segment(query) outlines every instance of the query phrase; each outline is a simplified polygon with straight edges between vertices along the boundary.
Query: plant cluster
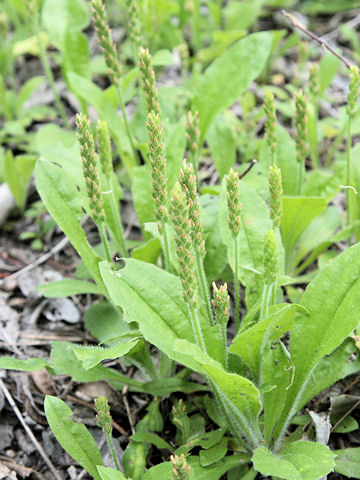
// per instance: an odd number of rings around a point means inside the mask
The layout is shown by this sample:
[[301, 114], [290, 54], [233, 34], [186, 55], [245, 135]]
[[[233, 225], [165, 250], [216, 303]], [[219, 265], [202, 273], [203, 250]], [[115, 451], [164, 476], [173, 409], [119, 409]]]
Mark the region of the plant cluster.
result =
[[[0, 357], [0, 367], [27, 370], [47, 369], [52, 375], [68, 374], [77, 382], [105, 380], [114, 388], [144, 393], [151, 399], [119, 462], [114, 444], [108, 399], [100, 395], [95, 402], [96, 418], [111, 451], [114, 468], [104, 467], [99, 449], [86, 427], [71, 420], [71, 410], [60, 398], [45, 396], [45, 413], [51, 429], [62, 447], [96, 480], [182, 480], [255, 479], [258, 474], [282, 479], [317, 480], [334, 471], [359, 479], [359, 471], [346, 465], [347, 457], [360, 466], [358, 449], [331, 450], [321, 436], [321, 426], [313, 415], [298, 415], [318, 393], [360, 368], [354, 336], [360, 322], [360, 204], [356, 194], [360, 188], [359, 147], [352, 145], [352, 135], [359, 133], [359, 69], [353, 65], [348, 71], [349, 93], [339, 119], [319, 118], [319, 100], [340, 68], [340, 61], [330, 53], [308, 68], [306, 80], [297, 77], [290, 89], [269, 86], [272, 60], [289, 46], [300, 44], [298, 33], [285, 40], [285, 33], [268, 31], [246, 34], [230, 27], [245, 14], [243, 7], [259, 9], [252, 20], [241, 24], [247, 29], [255, 22], [262, 2], [228, 2], [224, 9], [227, 29], [221, 31], [222, 2], [211, 1], [211, 21], [202, 15], [201, 2], [166, 1], [162, 11], [159, 2], [125, 1], [122, 10], [126, 35], [123, 43], [115, 44], [104, 0], [60, 2], [68, 14], [61, 28], [51, 23], [51, 10], [57, 2], [46, 0], [40, 5], [34, 1], [31, 27], [37, 40], [37, 49], [64, 128], [49, 124], [36, 133], [28, 153], [14, 158], [10, 150], [4, 155], [4, 174], [21, 208], [25, 206], [26, 186], [34, 167], [37, 190], [45, 207], [79, 253], [88, 278], [69, 279], [41, 286], [44, 296], [96, 294], [98, 299], [85, 314], [85, 324], [100, 344], [89, 347], [67, 342], [53, 342], [50, 360]], [[42, 24], [57, 48], [66, 85], [77, 98], [81, 111], [76, 116], [76, 136], [68, 127], [69, 121], [57, 91], [40, 28]], [[122, 188], [129, 188], [145, 240], [135, 245], [125, 237], [121, 213]], [[104, 92], [90, 77], [93, 71], [84, 30], [92, 21], [102, 53], [97, 73], [108, 76], [109, 84]], [[167, 43], [179, 53], [182, 86], [158, 88], [157, 70], [174, 62]], [[28, 114], [22, 101], [3, 95], [6, 122]], [[116, 358], [139, 369], [141, 380], [130, 378], [102, 362]], [[99, 245], [90, 245], [81, 221], [85, 211], [98, 229]], [[204, 158], [211, 155], [219, 183], [207, 182]], [[331, 202], [344, 189], [348, 205], [342, 216]], [[209, 31], [225, 34], [209, 48], [204, 40]], [[299, 70], [311, 58], [301, 42], [299, 49]], [[165, 420], [160, 405], [166, 395], [174, 405]], [[230, 107], [239, 99], [243, 116], [239, 119]], [[152, 467], [148, 461], [156, 448], [162, 459]], [[254, 96], [249, 87], [256, 79], [262, 101]], [[263, 139], [254, 135], [256, 123], [264, 125]], [[130, 117], [127, 105], [135, 99], [136, 112]], [[344, 241], [348, 246], [342, 254], [334, 247]], [[192, 34], [188, 44], [182, 33], [186, 26]], [[180, 24], [173, 27], [170, 5]], [[6, 129], [4, 135], [8, 146], [14, 139]], [[153, 18], [157, 18], [159, 34], [154, 36]], [[165, 421], [172, 425], [172, 436], [164, 426]], [[346, 138], [346, 151], [337, 148]], [[40, 84], [32, 78], [31, 91]], [[96, 110], [97, 124], [89, 115]], [[102, 322], [106, 322], [106, 335], [102, 334]], [[95, 314], [98, 324], [89, 321]]]

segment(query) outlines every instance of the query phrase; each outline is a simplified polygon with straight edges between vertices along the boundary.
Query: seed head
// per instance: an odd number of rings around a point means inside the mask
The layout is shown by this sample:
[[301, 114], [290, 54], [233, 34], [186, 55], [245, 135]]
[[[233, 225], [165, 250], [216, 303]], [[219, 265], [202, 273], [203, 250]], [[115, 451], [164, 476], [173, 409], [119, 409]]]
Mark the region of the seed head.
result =
[[283, 205], [283, 192], [281, 176], [281, 169], [274, 165], [270, 167], [268, 179], [270, 194], [270, 216], [273, 221], [273, 228], [279, 227], [282, 215]]
[[358, 101], [359, 93], [360, 79], [359, 68], [356, 66], [351, 66], [349, 76], [349, 90], [347, 102], [347, 112], [349, 116], [354, 116], [356, 109], [356, 105]]
[[160, 233], [168, 219], [168, 210], [167, 205], [168, 201], [167, 182], [167, 173], [166, 175], [167, 164], [165, 156], [165, 152], [163, 126], [159, 115], [153, 111], [148, 114], [146, 126], [147, 124], [148, 134], [149, 155], [152, 171], [152, 194], [154, 205], [155, 216], [158, 222], [159, 229]]
[[187, 463], [184, 454], [181, 454], [180, 457], [176, 455], [171, 455], [170, 458], [173, 467], [172, 470], [173, 475], [172, 480], [188, 480], [190, 475], [191, 468]]
[[109, 69], [109, 76], [112, 83], [116, 85], [119, 83], [121, 76], [121, 67], [119, 62], [115, 45], [112, 39], [111, 30], [107, 23], [106, 7], [102, 0], [91, 0], [91, 9], [92, 19], [97, 35], [100, 46], [103, 52], [106, 64]]
[[238, 173], [231, 168], [229, 173], [226, 177], [227, 195], [228, 213], [228, 223], [233, 236], [234, 237], [238, 237], [241, 219], [240, 213], [241, 211], [241, 205], [239, 199], [239, 178]]
[[99, 397], [95, 399], [94, 406], [97, 413], [96, 417], [98, 425], [103, 431], [106, 435], [110, 435], [112, 431], [112, 418], [110, 414], [110, 408], [108, 404], [107, 398], [103, 396], [99, 396]]
[[126, 0], [126, 4], [128, 16], [128, 24], [127, 28], [128, 30], [128, 34], [130, 38], [135, 45], [137, 51], [142, 43], [142, 37], [140, 23], [140, 17], [139, 4], [138, 0]]
[[199, 140], [200, 136], [199, 123], [199, 114], [197, 111], [193, 113], [190, 110], [187, 115], [187, 119], [185, 123], [186, 133], [187, 145], [187, 149], [190, 153], [193, 159], [197, 153], [199, 149]]
[[141, 47], [139, 49], [138, 58], [140, 73], [142, 81], [142, 86], [144, 93], [146, 101], [147, 112], [149, 113], [153, 111], [160, 116], [161, 114], [157, 88], [156, 89], [155, 74], [152, 65], [151, 60], [152, 58], [148, 50]]
[[194, 171], [193, 164], [188, 162], [184, 159], [182, 168], [179, 174], [179, 180], [186, 197], [189, 208], [189, 218], [191, 226], [191, 237], [195, 247], [197, 249], [203, 254], [205, 253], [205, 244], [203, 238], [203, 234], [202, 223], [200, 213], [199, 198], [197, 192], [197, 186], [196, 177]]
[[302, 90], [301, 90], [295, 94], [295, 138], [297, 154], [297, 159], [300, 164], [307, 155], [308, 150], [307, 135], [307, 119], [306, 98]]
[[269, 285], [275, 281], [278, 275], [279, 271], [279, 256], [275, 234], [274, 230], [270, 230], [265, 234], [264, 249], [264, 278], [265, 284]]
[[182, 281], [184, 300], [190, 305], [196, 306], [198, 301], [197, 292], [197, 282], [195, 272], [195, 267], [191, 231], [191, 223], [189, 217], [189, 208], [185, 194], [181, 189], [180, 185], [176, 184], [173, 190], [171, 200], [171, 216], [175, 231], [175, 239], [177, 256], [179, 264], [179, 275]]
[[276, 151], [277, 137], [277, 126], [276, 113], [273, 93], [270, 91], [266, 91], [264, 97], [264, 108], [266, 117], [265, 126], [265, 134], [267, 142], [269, 147], [273, 153]]
[[230, 299], [227, 288], [227, 284], [225, 283], [218, 288], [214, 281], [212, 285], [213, 287], [213, 296], [212, 303], [214, 311], [216, 323], [220, 325], [226, 326], [229, 319], [229, 305]]
[[111, 143], [109, 131], [107, 124], [104, 120], [98, 120], [96, 128], [96, 140], [100, 162], [101, 168], [104, 175], [109, 179], [113, 171]]
[[91, 126], [90, 122], [85, 114], [81, 113], [76, 116], [77, 136], [79, 143], [82, 162], [82, 168], [85, 180], [87, 193], [92, 217], [95, 222], [101, 222], [104, 220], [105, 214], [103, 206], [102, 194], [99, 173], [96, 164], [96, 156], [93, 136], [91, 132]]

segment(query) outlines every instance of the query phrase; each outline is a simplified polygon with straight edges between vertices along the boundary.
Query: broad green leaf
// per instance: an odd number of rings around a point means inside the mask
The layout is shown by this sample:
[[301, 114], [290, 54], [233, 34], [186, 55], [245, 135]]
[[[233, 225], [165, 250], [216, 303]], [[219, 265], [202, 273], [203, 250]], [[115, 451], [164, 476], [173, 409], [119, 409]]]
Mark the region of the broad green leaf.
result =
[[21, 88], [19, 93], [17, 97], [17, 113], [20, 114], [24, 104], [32, 95], [38, 88], [39, 86], [43, 84], [45, 80], [45, 76], [33, 76], [25, 82]]
[[153, 344], [171, 358], [174, 358], [173, 346], [176, 339], [186, 339], [193, 343], [194, 339], [189, 319], [187, 307], [183, 299], [182, 288], [180, 279], [153, 265], [132, 259], [126, 259], [126, 265], [123, 269], [116, 271], [111, 270], [107, 262], [101, 263], [101, 272], [105, 283], [110, 293], [111, 298], [115, 305], [121, 306], [124, 311], [125, 319], [130, 322], [137, 322], [142, 333], [147, 341]]
[[101, 480], [97, 470], [97, 465], [103, 464], [100, 452], [93, 438], [83, 423], [76, 423], [70, 418], [73, 413], [71, 409], [60, 399], [46, 394], [44, 404], [45, 414], [50, 427], [57, 440], [66, 452], [86, 470], [89, 474], [93, 476], [95, 480]]
[[302, 307], [294, 304], [282, 304], [270, 307], [269, 314], [265, 319], [257, 323], [243, 332], [240, 332], [234, 340], [229, 351], [238, 355], [247, 365], [251, 370], [255, 378], [259, 376], [261, 362], [265, 348], [270, 348], [270, 343], [280, 339], [284, 333], [290, 329], [293, 323], [295, 316]]
[[171, 451], [172, 452], [173, 451], [173, 447], [159, 436], [153, 433], [145, 432], [137, 432], [130, 437], [132, 441], [139, 443], [150, 443], [154, 445], [160, 449], [167, 449]]
[[81, 32], [66, 31], [64, 38], [63, 51], [62, 49], [63, 57], [63, 66], [65, 70], [65, 78], [68, 72], [73, 72], [84, 77], [90, 77], [90, 69], [89, 48], [87, 36]]
[[10, 149], [5, 153], [3, 171], [4, 179], [8, 185], [12, 194], [15, 198], [17, 204], [22, 210], [24, 207], [26, 196], [28, 183], [33, 172], [36, 160], [36, 156], [32, 155], [17, 155], [15, 159]]
[[48, 362], [40, 358], [34, 358], [25, 360], [21, 360], [13, 357], [3, 356], [0, 359], [0, 368], [24, 371], [38, 371], [45, 367], [50, 366]]
[[123, 320], [122, 316], [119, 312], [113, 305], [106, 301], [92, 304], [90, 308], [85, 312], [84, 319], [85, 325], [92, 335], [98, 339], [100, 343], [105, 343], [110, 346], [113, 345], [112, 340], [130, 331], [128, 323]]
[[65, 33], [68, 31], [81, 31], [89, 24], [89, 13], [87, 5], [84, 0], [45, 0], [42, 9], [42, 20], [52, 39], [60, 49], [63, 45]]
[[[322, 95], [330, 85], [334, 77], [337, 73], [339, 69], [340, 65], [340, 60], [335, 56], [330, 53], [326, 53], [321, 57], [319, 76], [320, 90], [319, 94]], [[340, 2], [339, 5], [343, 5], [343, 2]]]
[[341, 184], [345, 183], [345, 170], [342, 165], [337, 167], [337, 171], [335, 172], [327, 170], [311, 170], [309, 174], [306, 182], [303, 186], [301, 191], [302, 195], [307, 196], [320, 196], [326, 198], [328, 203], [339, 193]]
[[81, 361], [83, 366], [86, 371], [94, 367], [106, 359], [112, 359], [119, 358], [127, 354], [130, 350], [136, 346], [138, 340], [133, 340], [125, 343], [121, 343], [117, 345], [108, 348], [104, 348], [99, 346], [78, 346], [73, 348], [76, 356]]
[[336, 450], [333, 452], [337, 455], [335, 460], [336, 464], [335, 467], [335, 471], [340, 474], [352, 479], [360, 479], [360, 447], [355, 448], [349, 448], [341, 450]]
[[284, 196], [283, 201], [283, 214], [281, 222], [281, 230], [284, 248], [285, 248], [286, 270], [288, 273], [292, 267], [293, 257], [293, 253], [297, 242], [300, 236], [309, 225], [313, 219], [325, 209], [326, 205], [326, 199], [319, 197], [294, 197]]
[[333, 471], [335, 464], [334, 459], [335, 455], [328, 447], [314, 442], [302, 441], [299, 441], [288, 444], [280, 453], [275, 454], [265, 447], [261, 447], [255, 450], [253, 456], [254, 469], [266, 476], [270, 476], [277, 477], [288, 480], [317, 480], [322, 477]]
[[264, 0], [246, 0], [242, 2], [232, 2], [228, 3], [224, 9], [224, 13], [225, 19], [227, 25], [227, 29], [248, 29], [257, 19], [260, 14], [262, 5], [264, 2]]
[[334, 259], [331, 264], [323, 268], [317, 276], [309, 284], [302, 298], [301, 305], [311, 313], [295, 324], [291, 332], [290, 341], [291, 360], [295, 368], [295, 372], [293, 384], [287, 391], [286, 401], [277, 428], [277, 435], [281, 436], [291, 418], [302, 406], [307, 386], [316, 367], [323, 357], [334, 351], [345, 339], [349, 335], [359, 322], [360, 298], [358, 294], [360, 286], [360, 244], [356, 244]]
[[174, 348], [177, 354], [176, 356], [179, 361], [194, 370], [205, 375], [217, 396], [224, 414], [228, 418], [234, 432], [236, 434], [245, 436], [249, 443], [256, 445], [260, 442], [261, 436], [258, 423], [258, 417], [262, 408], [260, 400], [260, 393], [253, 383], [248, 379], [236, 374], [226, 372], [221, 365], [194, 345], [185, 340], [176, 340]]
[[97, 469], [99, 474], [101, 478], [101, 480], [126, 480], [126, 478], [123, 473], [120, 472], [111, 468], [102, 466], [97, 466]]
[[68, 237], [76, 250], [82, 258], [86, 266], [96, 282], [106, 295], [106, 288], [100, 275], [98, 265], [101, 260], [95, 253], [89, 244], [80, 223], [83, 213], [80, 205], [78, 201], [78, 192], [71, 179], [60, 167], [39, 158], [36, 164], [35, 170], [37, 189], [47, 209], [59, 226]]
[[236, 158], [236, 152], [235, 135], [234, 130], [227, 120], [226, 115], [218, 115], [215, 119], [210, 128], [208, 133], [207, 138], [212, 154], [213, 160], [220, 177], [221, 178], [229, 172], [230, 168], [234, 165]]
[[88, 281], [68, 278], [59, 281], [55, 281], [44, 284], [39, 286], [38, 289], [44, 297], [49, 298], [62, 298], [74, 295], [86, 294], [88, 293], [100, 295], [102, 294], [102, 290], [95, 284]]
[[250, 84], [263, 70], [271, 50], [273, 38], [271, 32], [261, 32], [250, 35], [245, 38], [238, 41], [219, 57], [213, 61], [201, 77], [200, 81], [198, 82], [193, 103], [194, 109], [199, 111], [200, 119], [200, 131], [201, 133], [200, 144], [202, 144], [209, 128], [216, 115], [233, 104], [238, 97], [247, 89]]
[[200, 459], [200, 464], [204, 467], [211, 465], [219, 461], [226, 455], [228, 439], [223, 438], [220, 442], [206, 450], [201, 450], [199, 455]]
[[[231, 468], [244, 462], [243, 457], [239, 455], [225, 456], [221, 461], [207, 467], [203, 467], [201, 466], [199, 457], [193, 456], [188, 457], [187, 461], [191, 468], [190, 479], [188, 480], [219, 480], [219, 478]], [[143, 477], [143, 480], [171, 480], [173, 476], [171, 461], [170, 462], [162, 463], [148, 470]]]

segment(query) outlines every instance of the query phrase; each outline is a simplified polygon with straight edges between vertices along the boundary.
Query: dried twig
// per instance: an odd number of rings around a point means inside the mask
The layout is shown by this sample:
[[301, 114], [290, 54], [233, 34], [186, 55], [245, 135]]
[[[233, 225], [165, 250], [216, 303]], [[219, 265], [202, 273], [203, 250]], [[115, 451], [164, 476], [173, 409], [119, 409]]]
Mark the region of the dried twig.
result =
[[257, 162], [257, 160], [253, 159], [250, 164], [244, 172], [239, 175], [239, 179], [240, 179], [244, 178], [247, 174], [254, 166]]
[[320, 37], [319, 37], [310, 31], [293, 16], [284, 10], [282, 10], [281, 13], [290, 20], [293, 26], [297, 28], [304, 33], [309, 37], [319, 43], [322, 47], [326, 49], [344, 63], [347, 68], [350, 69], [352, 65], [348, 60], [338, 53], [331, 47], [327, 41]]
[[57, 480], [63, 480], [57, 471], [55, 467], [45, 452], [43, 448], [37, 440], [29, 427], [26, 423], [24, 419], [13, 398], [5, 385], [0, 378], [0, 386], [4, 394], [13, 410], [26, 432], [37, 449], [39, 453]]

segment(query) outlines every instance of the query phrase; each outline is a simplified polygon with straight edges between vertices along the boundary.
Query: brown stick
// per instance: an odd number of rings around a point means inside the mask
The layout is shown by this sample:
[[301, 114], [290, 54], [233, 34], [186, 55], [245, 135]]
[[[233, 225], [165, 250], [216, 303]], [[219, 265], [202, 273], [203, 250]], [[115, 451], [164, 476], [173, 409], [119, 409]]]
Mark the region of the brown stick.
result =
[[336, 52], [329, 44], [327, 41], [318, 36], [311, 32], [295, 18], [295, 17], [284, 10], [282, 10], [281, 13], [290, 20], [291, 24], [307, 35], [309, 37], [317, 42], [334, 55], [345, 64], [348, 69], [353, 65], [341, 55]]
[[257, 162], [255, 159], [253, 159], [250, 164], [247, 168], [243, 173], [239, 175], [239, 179], [240, 179], [244, 178], [247, 174], [253, 167]]

